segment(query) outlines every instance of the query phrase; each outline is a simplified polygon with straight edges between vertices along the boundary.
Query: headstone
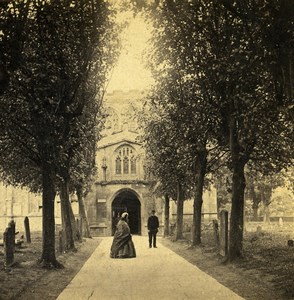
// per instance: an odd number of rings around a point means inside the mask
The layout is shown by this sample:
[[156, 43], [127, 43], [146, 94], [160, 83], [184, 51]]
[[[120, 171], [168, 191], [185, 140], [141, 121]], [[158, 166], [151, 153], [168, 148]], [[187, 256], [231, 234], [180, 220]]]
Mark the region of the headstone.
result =
[[13, 264], [14, 260], [15, 236], [13, 229], [13, 228], [8, 226], [5, 231], [4, 234], [3, 238], [4, 244], [4, 251], [5, 261], [4, 263], [6, 267], [7, 267]]
[[13, 252], [15, 252], [15, 242], [16, 230], [15, 232], [16, 225], [15, 221], [12, 219], [8, 224], [8, 228], [11, 228], [11, 230], [13, 237], [13, 243], [12, 241], [13, 247]]
[[15, 235], [15, 229], [16, 225], [14, 220], [12, 218], [8, 224], [8, 227], [12, 228], [12, 230], [14, 233]]
[[216, 247], [219, 247], [219, 227], [218, 222], [217, 220], [213, 220], [213, 226], [214, 236]]
[[29, 218], [27, 217], [25, 217], [24, 222], [25, 231], [26, 239], [27, 243], [31, 243], [30, 227], [29, 222]]
[[223, 256], [227, 256], [228, 252], [228, 211], [224, 210], [223, 209], [220, 213], [220, 254]]

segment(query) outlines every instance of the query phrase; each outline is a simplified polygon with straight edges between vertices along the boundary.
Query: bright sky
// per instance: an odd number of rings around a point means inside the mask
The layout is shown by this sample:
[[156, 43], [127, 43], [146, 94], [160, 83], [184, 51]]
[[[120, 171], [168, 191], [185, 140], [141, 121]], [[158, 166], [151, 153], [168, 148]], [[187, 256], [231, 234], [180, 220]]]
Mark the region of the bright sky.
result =
[[143, 52], [147, 46], [147, 42], [150, 36], [150, 30], [148, 30], [147, 26], [142, 17], [138, 16], [134, 17], [125, 14], [120, 17], [130, 19], [130, 25], [125, 30], [122, 35], [122, 51], [119, 59], [113, 70], [113, 72], [106, 92], [111, 92], [114, 90], [120, 90], [127, 91], [133, 89], [146, 89], [152, 82], [151, 73], [145, 68], [143, 58]]

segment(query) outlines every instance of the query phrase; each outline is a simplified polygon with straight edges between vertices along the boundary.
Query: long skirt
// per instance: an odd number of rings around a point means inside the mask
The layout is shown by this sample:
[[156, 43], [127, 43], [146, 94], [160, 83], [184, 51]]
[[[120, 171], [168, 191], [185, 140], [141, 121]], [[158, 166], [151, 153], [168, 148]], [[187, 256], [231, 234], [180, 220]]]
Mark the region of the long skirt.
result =
[[111, 251], [110, 256], [112, 258], [132, 258], [136, 257], [136, 251], [132, 239], [129, 239], [127, 243], [124, 244], [121, 248], [116, 251], [115, 252]]

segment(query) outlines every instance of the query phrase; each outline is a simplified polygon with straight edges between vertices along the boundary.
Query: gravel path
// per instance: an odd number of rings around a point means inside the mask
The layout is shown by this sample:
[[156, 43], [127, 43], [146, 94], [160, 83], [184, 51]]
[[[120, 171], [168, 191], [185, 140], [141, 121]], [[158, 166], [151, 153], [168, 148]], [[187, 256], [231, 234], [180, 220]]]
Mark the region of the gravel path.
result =
[[165, 300], [165, 299], [172, 300], [192, 299], [207, 300], [213, 299], [217, 300], [228, 299], [232, 300], [243, 299], [208, 275], [173, 252], [160, 243], [160, 237], [158, 240], [158, 249], [148, 247], [147, 237], [135, 236], [133, 238], [137, 253], [137, 257], [130, 259], [111, 259], [108, 252], [113, 238], [104, 238], [93, 254], [65, 290], [59, 295], [58, 300], [77, 300], [92, 299], [107, 300], [111, 299], [144, 300], [154, 299]]

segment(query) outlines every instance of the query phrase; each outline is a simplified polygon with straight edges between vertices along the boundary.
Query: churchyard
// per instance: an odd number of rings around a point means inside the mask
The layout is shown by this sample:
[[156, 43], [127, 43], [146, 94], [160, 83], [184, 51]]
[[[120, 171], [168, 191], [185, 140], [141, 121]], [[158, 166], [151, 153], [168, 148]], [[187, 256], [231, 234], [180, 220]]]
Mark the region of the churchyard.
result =
[[[14, 228], [9, 224], [3, 235], [0, 233], [0, 299], [35, 299], [55, 299], [71, 280], [99, 244], [100, 239], [80, 239], [76, 244], [76, 251], [65, 252], [63, 248], [63, 241], [57, 228], [55, 241], [56, 249], [56, 258], [63, 264], [64, 268], [59, 270], [44, 268], [38, 262], [41, 256], [42, 250], [42, 233], [34, 231], [30, 232], [28, 227], [17, 233], [17, 222], [15, 229], [16, 235], [13, 234]], [[13, 237], [15, 237], [15, 245], [13, 245]]]
[[[248, 222], [245, 227], [244, 242], [244, 258], [230, 264], [225, 262], [225, 258], [219, 254], [219, 249], [215, 242], [215, 234], [212, 221], [203, 227], [202, 236], [202, 245], [198, 247], [192, 247], [187, 238], [190, 234], [184, 233], [186, 239], [173, 242], [173, 236], [161, 240], [165, 245], [221, 282], [229, 288], [242, 291], [246, 294], [247, 290], [259, 290], [267, 289], [268, 293], [275, 293], [277, 299], [292, 299], [294, 295], [294, 247], [288, 245], [288, 241], [294, 238], [294, 224], [290, 222], [274, 222], [267, 224], [260, 222]], [[3, 244], [0, 248], [0, 299], [31, 299], [32, 290], [40, 293], [40, 299], [54, 299], [68, 283], [99, 243], [98, 239], [85, 239], [77, 244], [77, 252], [67, 252], [61, 251], [58, 234], [56, 234], [56, 252], [58, 259], [66, 266], [62, 270], [49, 270], [40, 267], [37, 262], [41, 255], [42, 245], [41, 232], [31, 232], [31, 242], [27, 242], [25, 230], [15, 235], [23, 238], [23, 242], [16, 247], [13, 256], [13, 263], [7, 267]], [[239, 275], [246, 276], [246, 281], [241, 284]], [[246, 299], [261, 299], [259, 294], [255, 293], [256, 298], [250, 296]], [[217, 278], [218, 268], [221, 268], [221, 278]], [[255, 287], [249, 286], [249, 282], [257, 282]], [[257, 278], [263, 282], [263, 287], [259, 286]], [[232, 278], [231, 272], [235, 272], [236, 276]], [[43, 289], [45, 284], [47, 288]]]

